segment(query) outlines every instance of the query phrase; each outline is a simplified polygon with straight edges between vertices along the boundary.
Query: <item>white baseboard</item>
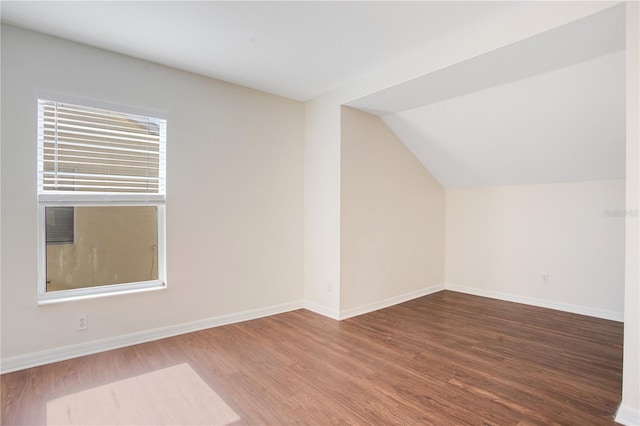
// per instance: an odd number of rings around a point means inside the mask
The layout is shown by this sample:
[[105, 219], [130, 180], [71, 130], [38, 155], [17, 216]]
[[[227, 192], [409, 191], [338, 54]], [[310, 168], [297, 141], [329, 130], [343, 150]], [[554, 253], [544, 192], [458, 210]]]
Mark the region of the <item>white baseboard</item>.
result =
[[368, 313], [391, 306], [405, 302], [410, 300], [428, 295], [445, 289], [444, 283], [443, 284], [425, 288], [408, 293], [396, 296], [358, 307], [340, 311], [339, 319], [342, 320]]
[[444, 289], [458, 292], [501, 300], [519, 303], [562, 311], [604, 319], [621, 322], [625, 321], [623, 312], [617, 312], [582, 306], [562, 303], [540, 299], [533, 298], [506, 293], [498, 292], [475, 288], [456, 285], [447, 283]]
[[304, 308], [304, 304], [301, 300], [252, 310], [169, 326], [83, 343], [7, 358], [0, 360], [0, 374], [16, 371], [92, 354], [156, 340], [205, 329], [241, 322]]
[[305, 301], [303, 307], [308, 310], [313, 312], [335, 320], [339, 320], [340, 318], [339, 311], [335, 310], [313, 302]]
[[[446, 289], [453, 291], [569, 312], [622, 322], [624, 318], [622, 313], [560, 303], [467, 287], [448, 284], [441, 284], [386, 299], [358, 307], [339, 311], [308, 301], [299, 301], [231, 314], [124, 335], [7, 358], [0, 360], [0, 374], [16, 371], [87, 355], [201, 330], [264, 317], [303, 308], [336, 320], [342, 320], [371, 312], [401, 303]], [[628, 425], [637, 424], [638, 412], [621, 406], [618, 416], [625, 420], [619, 422]]]
[[626, 426], [636, 426], [640, 425], [640, 410], [636, 409], [625, 406], [623, 401], [618, 409], [615, 419], [616, 422]]

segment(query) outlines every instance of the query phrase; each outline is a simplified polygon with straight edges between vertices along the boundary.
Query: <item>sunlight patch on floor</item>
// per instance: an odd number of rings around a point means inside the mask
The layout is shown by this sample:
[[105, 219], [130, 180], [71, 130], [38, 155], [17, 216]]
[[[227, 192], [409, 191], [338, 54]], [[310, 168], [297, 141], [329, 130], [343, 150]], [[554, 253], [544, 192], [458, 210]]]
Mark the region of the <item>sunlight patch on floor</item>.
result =
[[202, 425], [226, 425], [241, 419], [205, 381], [187, 364], [183, 363], [175, 366], [119, 381], [52, 400], [47, 403], [47, 425], [174, 425], [179, 424]]

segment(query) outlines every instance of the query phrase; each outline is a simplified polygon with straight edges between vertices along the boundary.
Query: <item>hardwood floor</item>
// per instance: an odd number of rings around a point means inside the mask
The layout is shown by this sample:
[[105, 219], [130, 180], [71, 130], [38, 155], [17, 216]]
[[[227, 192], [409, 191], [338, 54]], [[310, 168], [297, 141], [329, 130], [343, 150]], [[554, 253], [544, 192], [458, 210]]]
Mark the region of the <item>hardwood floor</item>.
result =
[[[621, 396], [623, 327], [621, 323], [456, 293], [444, 291], [372, 313], [339, 322], [302, 310], [198, 332], [13, 373], [1, 376], [1, 404], [3, 425], [64, 423], [155, 424], [164, 419], [166, 424], [282, 424], [523, 425], [611, 425]], [[152, 419], [144, 414], [161, 408], [163, 415]], [[195, 371], [189, 381], [175, 378], [178, 366], [181, 377]], [[129, 401], [132, 418], [122, 407]], [[145, 401], [145, 396], [166, 399]]]

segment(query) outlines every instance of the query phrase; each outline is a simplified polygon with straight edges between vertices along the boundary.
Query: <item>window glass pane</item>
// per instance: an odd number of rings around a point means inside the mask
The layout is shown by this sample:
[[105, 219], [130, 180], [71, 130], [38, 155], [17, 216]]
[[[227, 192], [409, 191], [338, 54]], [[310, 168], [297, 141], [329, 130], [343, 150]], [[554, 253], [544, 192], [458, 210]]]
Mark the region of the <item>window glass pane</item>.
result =
[[74, 244], [74, 207], [62, 206], [46, 207], [46, 244]]
[[[157, 208], [153, 206], [74, 206], [75, 238], [72, 244], [47, 244], [46, 249], [46, 292], [108, 285], [147, 281], [158, 279], [158, 237]], [[46, 215], [48, 219], [52, 209], [60, 209], [60, 207], [46, 207]], [[51, 231], [47, 223], [47, 240]]]

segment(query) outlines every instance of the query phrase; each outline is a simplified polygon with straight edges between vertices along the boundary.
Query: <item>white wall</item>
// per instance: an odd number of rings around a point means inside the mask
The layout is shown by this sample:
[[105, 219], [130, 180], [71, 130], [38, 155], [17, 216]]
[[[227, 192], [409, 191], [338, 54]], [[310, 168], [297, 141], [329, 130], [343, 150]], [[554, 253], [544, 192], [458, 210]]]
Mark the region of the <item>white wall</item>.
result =
[[304, 287], [305, 307], [311, 310], [335, 319], [339, 318], [340, 276], [340, 106], [322, 99], [306, 102], [305, 109], [304, 181]]
[[341, 289], [340, 308], [344, 316], [353, 313], [371, 310], [383, 301], [426, 294], [440, 288], [444, 282], [445, 192], [442, 187], [379, 117], [343, 106], [341, 121], [342, 130], [341, 139]]
[[[303, 180], [304, 104], [226, 83], [4, 25], [2, 29], [2, 307], [2, 359], [77, 344], [256, 309], [303, 303]], [[167, 290], [41, 306], [37, 306], [36, 185], [36, 140], [37, 98], [39, 90], [158, 111], [168, 116], [167, 169]], [[76, 315], [89, 314], [89, 331], [75, 332]]]
[[626, 215], [625, 290], [623, 384], [622, 401], [616, 421], [628, 425], [640, 425], [640, 229], [638, 213], [640, 206], [640, 3], [629, 0], [626, 4], [627, 12], [626, 29], [627, 33], [626, 44], [627, 59], [626, 64], [626, 79], [627, 89], [626, 116], [627, 136], [626, 153], [627, 157], [626, 168], [626, 197], [627, 209], [631, 214]]
[[[484, 295], [510, 299], [613, 319], [622, 320], [624, 297], [624, 240], [625, 180], [606, 180], [598, 181], [446, 190], [446, 279], [448, 288]], [[549, 284], [542, 283], [542, 274], [549, 274]]]

